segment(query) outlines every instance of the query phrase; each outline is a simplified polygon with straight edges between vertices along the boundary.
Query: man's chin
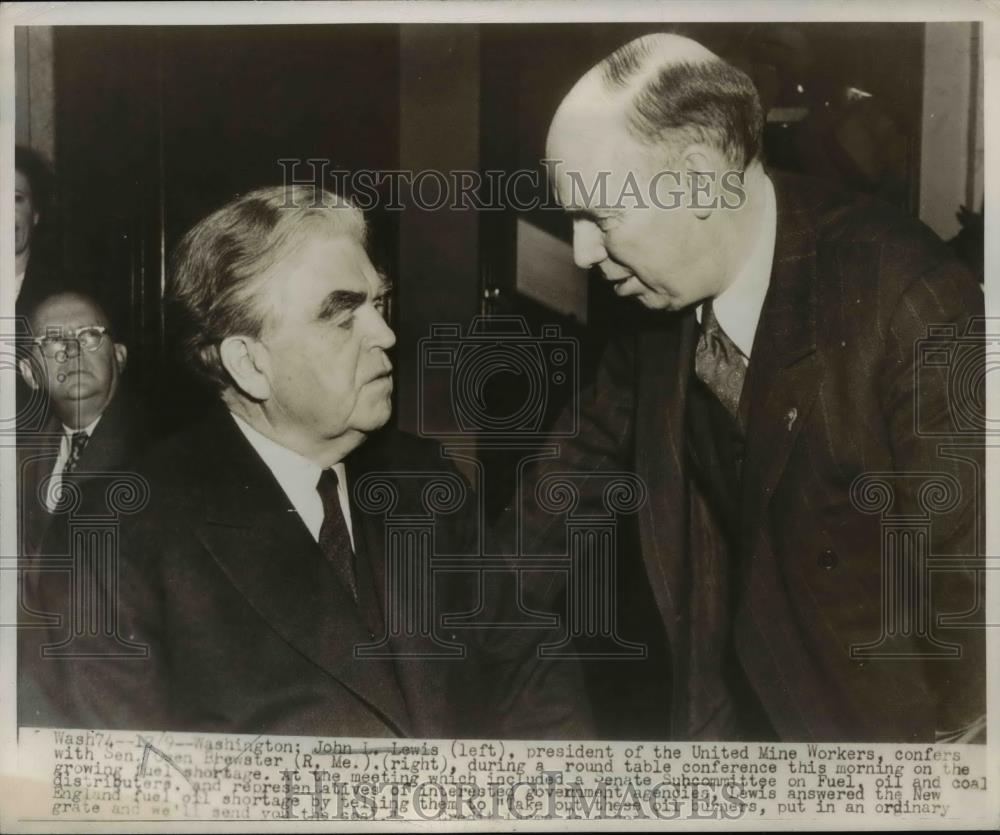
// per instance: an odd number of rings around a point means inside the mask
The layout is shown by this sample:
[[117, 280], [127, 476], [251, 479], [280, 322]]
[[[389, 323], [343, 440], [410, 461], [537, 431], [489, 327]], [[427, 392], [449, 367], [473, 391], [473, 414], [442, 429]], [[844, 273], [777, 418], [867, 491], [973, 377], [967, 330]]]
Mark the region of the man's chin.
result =
[[680, 309], [682, 305], [675, 299], [658, 294], [652, 291], [647, 291], [637, 296], [637, 298], [642, 305], [648, 309], [652, 310], [673, 311]]
[[374, 404], [366, 411], [366, 415], [364, 420], [359, 422], [359, 429], [366, 433], [374, 432], [385, 426], [390, 420], [392, 413], [391, 400], [386, 396], [385, 402]]

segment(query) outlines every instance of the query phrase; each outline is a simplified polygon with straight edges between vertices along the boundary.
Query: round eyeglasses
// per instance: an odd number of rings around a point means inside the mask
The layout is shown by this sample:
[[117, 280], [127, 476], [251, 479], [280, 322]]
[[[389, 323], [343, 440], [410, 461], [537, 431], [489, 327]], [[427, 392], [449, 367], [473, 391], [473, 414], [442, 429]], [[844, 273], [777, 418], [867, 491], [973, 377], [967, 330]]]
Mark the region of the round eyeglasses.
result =
[[32, 341], [37, 345], [45, 357], [62, 361], [66, 357], [75, 356], [84, 351], [91, 352], [96, 351], [102, 344], [109, 330], [104, 326], [90, 325], [71, 330], [59, 335], [51, 334], [34, 338]]

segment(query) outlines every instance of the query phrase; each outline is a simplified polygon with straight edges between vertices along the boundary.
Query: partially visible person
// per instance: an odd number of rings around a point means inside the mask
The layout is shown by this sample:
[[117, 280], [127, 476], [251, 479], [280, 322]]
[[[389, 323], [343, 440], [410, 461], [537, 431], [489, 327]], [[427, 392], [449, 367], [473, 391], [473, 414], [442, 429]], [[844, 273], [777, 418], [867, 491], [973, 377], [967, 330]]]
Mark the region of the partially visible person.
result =
[[[29, 336], [29, 326], [24, 320], [38, 302], [58, 287], [60, 283], [51, 235], [50, 201], [52, 178], [48, 164], [36, 151], [23, 146], [17, 146], [15, 150], [14, 219], [15, 260], [14, 271], [14, 309], [18, 319], [12, 331], [20, 337]], [[37, 431], [49, 416], [44, 395], [34, 394], [19, 374], [15, 384], [16, 424], [19, 433]]]
[[128, 354], [126, 345], [117, 340], [104, 308], [94, 296], [80, 290], [65, 290], [47, 297], [37, 304], [29, 317], [33, 333], [34, 357], [20, 360], [19, 370], [29, 389], [46, 393], [51, 406], [49, 419], [41, 432], [22, 436], [19, 446], [21, 463], [21, 552], [30, 556], [39, 553], [41, 543], [59, 503], [58, 498], [62, 478], [74, 474], [84, 478], [87, 473], [122, 467], [143, 448], [149, 436], [148, 414], [135, 397], [120, 390]]
[[15, 215], [15, 296], [18, 312], [24, 313], [53, 289], [56, 281], [52, 255], [44, 241], [44, 230], [49, 221], [48, 217], [52, 178], [48, 165], [38, 153], [26, 147], [18, 146], [15, 150], [15, 187], [14, 191]]
[[27, 628], [38, 608], [39, 586], [43, 582], [65, 588], [66, 574], [50, 571], [52, 559], [66, 553], [69, 497], [98, 475], [125, 470], [150, 441], [150, 416], [139, 399], [121, 387], [127, 356], [127, 346], [117, 339], [104, 307], [94, 296], [80, 289], [64, 289], [44, 298], [28, 313], [33, 336], [32, 356], [21, 359], [19, 369], [26, 386], [47, 396], [50, 406], [49, 418], [41, 431], [18, 434], [18, 535], [23, 612], [21, 638], [23, 690], [19, 705], [25, 717], [42, 710], [35, 696], [29, 694], [38, 658], [37, 631]]

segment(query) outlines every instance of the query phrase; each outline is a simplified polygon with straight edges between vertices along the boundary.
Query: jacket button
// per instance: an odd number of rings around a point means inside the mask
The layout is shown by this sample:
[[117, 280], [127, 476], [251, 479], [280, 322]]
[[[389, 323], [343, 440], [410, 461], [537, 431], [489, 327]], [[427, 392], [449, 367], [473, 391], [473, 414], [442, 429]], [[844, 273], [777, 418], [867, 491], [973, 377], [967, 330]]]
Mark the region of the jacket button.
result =
[[817, 559], [818, 564], [822, 569], [831, 570], [839, 563], [839, 558], [835, 552], [831, 549], [826, 549], [820, 553]]

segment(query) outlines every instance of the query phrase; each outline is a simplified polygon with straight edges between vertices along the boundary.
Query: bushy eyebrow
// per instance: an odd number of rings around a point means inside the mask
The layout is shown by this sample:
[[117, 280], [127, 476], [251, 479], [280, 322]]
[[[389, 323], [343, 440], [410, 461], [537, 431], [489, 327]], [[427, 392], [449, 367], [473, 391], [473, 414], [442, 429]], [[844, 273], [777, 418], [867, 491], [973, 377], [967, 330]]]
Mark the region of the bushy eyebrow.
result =
[[344, 313], [352, 312], [364, 304], [368, 297], [366, 293], [344, 290], [336, 290], [327, 295], [320, 307], [317, 316], [318, 320], [327, 320], [332, 319]]
[[[346, 290], [336, 290], [326, 296], [321, 305], [317, 315], [318, 320], [330, 320], [342, 314], [352, 312], [363, 305], [370, 298], [366, 293]], [[380, 298], [390, 294], [393, 289], [392, 283], [384, 274], [379, 274], [379, 283], [373, 298]]]

